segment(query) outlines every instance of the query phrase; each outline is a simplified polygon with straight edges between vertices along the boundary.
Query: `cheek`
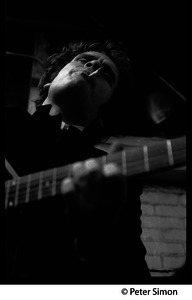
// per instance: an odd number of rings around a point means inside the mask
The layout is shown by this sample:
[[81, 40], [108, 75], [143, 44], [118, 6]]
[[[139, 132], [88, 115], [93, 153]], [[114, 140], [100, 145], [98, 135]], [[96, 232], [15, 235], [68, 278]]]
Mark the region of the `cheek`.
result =
[[67, 64], [64, 68], [60, 70], [60, 71], [56, 77], [53, 81], [53, 82], [60, 83], [67, 81], [68, 81], [73, 72], [74, 66], [71, 64]]
[[113, 89], [107, 84], [105, 84], [101, 85], [98, 89], [98, 101], [101, 105], [106, 103], [111, 97], [113, 93]]
[[53, 85], [57, 85], [61, 84], [66, 81], [69, 76], [68, 73], [70, 73], [66, 70], [62, 70], [62, 72], [61, 70], [55, 79], [54, 79], [52, 83]]

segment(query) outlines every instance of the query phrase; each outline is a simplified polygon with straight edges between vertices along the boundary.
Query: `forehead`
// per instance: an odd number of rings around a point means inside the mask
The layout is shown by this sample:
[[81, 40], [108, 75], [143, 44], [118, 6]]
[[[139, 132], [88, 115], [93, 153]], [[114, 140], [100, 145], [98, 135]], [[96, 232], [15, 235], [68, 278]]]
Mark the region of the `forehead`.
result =
[[88, 52], [83, 52], [77, 55], [73, 60], [75, 60], [79, 58], [80, 57], [85, 56], [91, 59], [101, 59], [107, 63], [112, 67], [116, 74], [117, 73], [118, 75], [118, 70], [116, 65], [109, 56], [108, 56], [104, 53], [103, 52], [91, 51], [86, 51]]

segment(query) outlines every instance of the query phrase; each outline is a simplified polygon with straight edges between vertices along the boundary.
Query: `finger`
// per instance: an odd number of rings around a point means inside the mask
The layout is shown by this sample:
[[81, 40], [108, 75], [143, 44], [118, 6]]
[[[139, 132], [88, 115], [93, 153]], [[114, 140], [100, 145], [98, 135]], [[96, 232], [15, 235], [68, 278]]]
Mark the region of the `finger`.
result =
[[103, 173], [105, 177], [105, 184], [107, 196], [107, 200], [108, 198], [110, 202], [117, 201], [118, 198], [118, 204], [120, 204], [124, 202], [126, 200], [127, 196], [126, 178], [123, 174], [119, 166], [113, 163], [108, 163], [104, 165], [103, 169]]
[[68, 177], [68, 178], [63, 179], [61, 183], [61, 193], [64, 194], [68, 194], [73, 192], [74, 190], [74, 184], [72, 178]]
[[73, 164], [72, 167], [72, 172], [74, 179], [81, 177], [83, 174], [84, 176], [85, 171], [85, 167], [83, 162], [77, 162]]
[[90, 172], [91, 171], [97, 171], [101, 168], [100, 167], [96, 160], [94, 159], [87, 159], [84, 164], [86, 171]]
[[84, 162], [77, 162], [72, 165], [72, 173], [74, 182], [75, 190], [78, 186], [78, 188], [85, 188], [87, 184], [87, 182], [85, 166]]
[[103, 173], [106, 177], [115, 176], [113, 175], [118, 175], [122, 174], [120, 169], [116, 164], [112, 163], [107, 163], [103, 165]]
[[82, 188], [91, 188], [93, 184], [96, 184], [103, 175], [102, 174], [100, 165], [99, 165], [95, 159], [89, 159], [84, 162], [79, 162], [74, 164], [73, 167], [73, 175], [75, 187]]
[[99, 180], [102, 176], [103, 177], [102, 171], [101, 167], [95, 159], [89, 159], [85, 161], [85, 169], [87, 176], [87, 180], [90, 184], [95, 181], [95, 182]]
[[105, 176], [103, 176], [101, 168], [97, 161], [94, 159], [87, 159], [86, 161], [81, 164], [77, 163], [79, 164], [74, 165], [74, 176], [75, 196], [76, 202], [79, 208], [83, 208], [85, 212], [86, 211], [93, 211], [93, 210], [97, 204], [96, 203], [99, 196], [100, 186], [102, 181], [101, 179]]

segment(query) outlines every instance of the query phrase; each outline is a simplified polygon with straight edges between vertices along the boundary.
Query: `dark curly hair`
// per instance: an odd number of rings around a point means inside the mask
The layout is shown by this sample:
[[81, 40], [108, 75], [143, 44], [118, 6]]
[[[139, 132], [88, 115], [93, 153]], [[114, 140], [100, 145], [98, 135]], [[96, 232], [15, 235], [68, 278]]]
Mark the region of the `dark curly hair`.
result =
[[99, 42], [91, 43], [93, 42], [86, 43], [82, 41], [80, 42], [75, 42], [63, 47], [60, 53], [56, 53], [50, 56], [47, 60], [45, 71], [41, 78], [38, 86], [39, 88], [39, 97], [36, 101], [36, 106], [40, 106], [43, 103], [47, 96], [47, 89], [43, 88], [45, 84], [53, 81], [63, 67], [67, 64], [76, 56], [81, 53], [89, 51], [93, 51], [102, 52], [106, 54], [116, 65], [118, 69], [120, 76], [120, 83], [129, 75], [130, 69], [130, 60], [128, 57], [127, 52], [125, 47], [122, 43], [118, 42], [113, 42], [107, 41], [104, 43]]
[[[45, 100], [47, 96], [48, 91], [44, 87], [45, 84], [53, 81], [63, 67], [67, 64], [76, 56], [81, 53], [89, 51], [94, 51], [101, 52], [107, 55], [116, 65], [119, 72], [119, 77], [120, 79], [118, 85], [115, 90], [113, 95], [109, 102], [102, 107], [100, 113], [100, 121], [103, 115], [107, 116], [106, 112], [108, 113], [113, 111], [113, 114], [116, 108], [120, 103], [126, 97], [126, 93], [128, 86], [131, 67], [131, 62], [128, 56], [128, 51], [127, 46], [120, 42], [113, 42], [108, 40], [105, 42], [82, 42], [84, 41], [76, 42], [71, 42], [68, 46], [64, 46], [59, 53], [56, 53], [52, 55], [47, 59], [47, 63], [45, 67], [45, 71], [40, 80], [39, 85], [39, 98], [35, 100], [35, 104], [37, 109]], [[109, 129], [110, 125], [111, 127], [108, 117], [103, 118]]]

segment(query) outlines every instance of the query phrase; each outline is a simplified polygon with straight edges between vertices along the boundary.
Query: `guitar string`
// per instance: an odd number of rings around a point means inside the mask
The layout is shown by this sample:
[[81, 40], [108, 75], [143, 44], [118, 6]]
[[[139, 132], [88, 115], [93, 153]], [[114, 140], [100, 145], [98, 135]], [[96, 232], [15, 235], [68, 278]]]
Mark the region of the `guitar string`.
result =
[[[35, 186], [34, 184], [30, 190], [30, 200], [28, 201], [33, 201], [33, 200], [37, 199], [37, 193], [39, 185], [38, 182]], [[23, 190], [19, 190], [19, 197], [18, 204], [26, 203], [26, 189], [21, 189]], [[56, 185], [57, 194], [61, 193], [60, 188], [61, 181], [63, 180], [63, 175], [62, 177], [57, 179], [57, 187]], [[42, 193], [43, 197], [41, 198], [45, 198], [47, 196], [51, 196], [51, 191], [43, 189]], [[11, 195], [9, 195], [9, 198], [11, 198]], [[58, 191], [59, 188], [59, 193]], [[15, 195], [15, 193], [13, 194]], [[15, 198], [15, 196], [13, 197]], [[34, 198], [35, 195], [35, 199]]]
[[[186, 137], [182, 137], [172, 140], [171, 141], [173, 147], [178, 147], [178, 144], [181, 145], [179, 144], [183, 145], [183, 140], [186, 140]], [[131, 154], [135, 154], [135, 149], [126, 149], [126, 153], [130, 155]], [[113, 155], [115, 159], [115, 155], [119, 155], [120, 156], [122, 155], [121, 152], [116, 152], [118, 153], [109, 154], [108, 157], [111, 157], [112, 159], [112, 155]], [[63, 168], [66, 168], [67, 166], [57, 167], [57, 172], [62, 171], [63, 174]], [[33, 181], [35, 178], [35, 176], [37, 176], [37, 180], [39, 180], [39, 172], [38, 172], [34, 174], [30, 174], [33, 176]], [[48, 177], [51, 171], [52, 170], [47, 170], [43, 171], [44, 173], [44, 175], [45, 177], [47, 173]], [[148, 146], [149, 149], [149, 147], [152, 149], [156, 147], [157, 149], [159, 142], [158, 144], [156, 144]], [[23, 178], [23, 182], [28, 180], [28, 175], [26, 175], [21, 178]], [[95, 159], [102, 159], [102, 161], [106, 160], [107, 156], [104, 156], [103, 157], [97, 158]], [[182, 152], [182, 149], [176, 149], [174, 150], [175, 154], [177, 150], [179, 151], [181, 150]], [[142, 151], [143, 147], [142, 148], [138, 148], [136, 149]], [[163, 144], [167, 145], [166, 144], [167, 140], [165, 140]], [[132, 161], [134, 161], [134, 157], [132, 157]], [[66, 171], [69, 172], [69, 168]], [[163, 143], [161, 142], [159, 143], [161, 144]], [[14, 180], [10, 180], [11, 182], [12, 181]], [[184, 151], [185, 149], [185, 148], [183, 149]], [[68, 167], [70, 167], [70, 165], [68, 166]], [[7, 181], [6, 182], [10, 181], [9, 180]]]
[[[137, 171], [136, 166], [140, 166], [141, 162], [143, 163], [143, 160], [140, 160], [138, 163], [138, 159], [136, 162], [132, 161], [129, 162], [129, 169], [131, 172], [135, 170], [136, 173]], [[51, 181], [52, 173], [50, 176], [50, 170], [48, 174], [44, 174], [43, 179], [44, 186], [46, 183]], [[60, 179], [59, 176], [63, 176], [62, 177], [61, 179], [66, 177], [66, 176], [68, 172], [64, 169], [59, 171], [61, 172], [59, 173], [58, 171], [57, 178], [57, 182]], [[30, 189], [33, 187], [39, 186], [39, 177], [36, 178], [38, 179], [34, 179], [32, 175], [31, 180], [33, 183], [33, 185], [31, 186], [30, 184]], [[161, 153], [160, 157], [159, 154], [152, 158], [150, 158], [150, 162], [151, 164], [153, 163], [152, 159], [155, 162], [158, 157], [159, 157], [163, 158]], [[22, 185], [26, 185], [26, 181], [25, 180], [19, 184]], [[22, 190], [22, 188], [20, 187], [19, 192], [23, 191]], [[167, 160], [167, 156], [165, 153], [165, 157]], [[119, 160], [115, 161], [112, 162], [119, 162]], [[18, 181], [14, 180], [14, 184], [16, 182]], [[133, 168], [133, 170], [130, 169], [131, 168]], [[36, 181], [37, 183], [37, 184], [35, 183]], [[13, 185], [16, 186], [16, 184]], [[159, 162], [158, 163], [159, 165]], [[25, 188], [24, 189], [25, 191]], [[14, 193], [14, 190], [13, 191]], [[11, 191], [10, 192], [11, 194]]]
[[[62, 180], [64, 179], [65, 175], [64, 173], [69, 173], [69, 171], [68, 169], [73, 165], [69, 165], [67, 171], [66, 168], [68, 166], [60, 167], [58, 169], [57, 179], [56, 186], [56, 190], [58, 190], [58, 184], [60, 188], [60, 185]], [[30, 192], [30, 194], [34, 193], [34, 195], [39, 187], [39, 178], [35, 179], [32, 178], [33, 184], [29, 186]], [[134, 161], [130, 161], [129, 164], [129, 171], [133, 171], [131, 169], [132, 167], [135, 171], [136, 172], [137, 171], [135, 167], [138, 166], [138, 160]], [[21, 199], [23, 195], [24, 197], [25, 199], [26, 194], [26, 190], [25, 186], [23, 189], [20, 185], [19, 192], [19, 198]], [[50, 170], [45, 170], [44, 173], [43, 181], [45, 184], [46, 180], [45, 182], [46, 176], [49, 180], [50, 178]], [[113, 162], [120, 162], [118, 161], [120, 160], [116, 161], [115, 159], [120, 156], [119, 152], [117, 153], [113, 153]], [[150, 164], [152, 164], [152, 160], [156, 161], [157, 158], [160, 157], [162, 158], [162, 154], [160, 155], [156, 155], [155, 157], [151, 157], [150, 160]], [[9, 197], [10, 199], [13, 193], [15, 196], [15, 191], [13, 188], [9, 193]], [[174, 149], [174, 153], [184, 151], [183, 149], [176, 149], [176, 151]], [[47, 191], [46, 190], [44, 185], [43, 190], [43, 197]], [[35, 173], [34, 176], [34, 177], [39, 175], [39, 173]], [[24, 180], [21, 184], [26, 184]], [[112, 155], [111, 153], [108, 157], [110, 156], [111, 159]], [[19, 204], [23, 202], [19, 200]], [[133, 152], [135, 155], [135, 149], [134, 151], [130, 151]], [[167, 156], [165, 152], [165, 156], [167, 159]], [[139, 148], [136, 150], [140, 149], [141, 150], [143, 148]], [[158, 145], [154, 145], [152, 146], [156, 146]], [[49, 196], [49, 192], [48, 190], [48, 194]], [[141, 162], [140, 160], [139, 164]], [[61, 176], [61, 178], [58, 177]], [[34, 182], [37, 181], [37, 183]], [[101, 159], [103, 158], [98, 158]], [[27, 201], [22, 201], [25, 202]], [[136, 166], [135, 164], [136, 162]], [[60, 175], [59, 173], [60, 171]], [[47, 176], [46, 174], [47, 172]]]
[[[33, 179], [33, 177], [31, 177], [32, 183], [29, 188], [30, 190], [30, 195], [33, 191], [35, 194], [38, 190], [39, 186], [39, 178]], [[59, 171], [57, 175], [57, 187], [56, 187], [58, 190], [58, 186], [68, 173], [69, 172], [65, 170], [65, 166], [63, 167], [64, 169]], [[19, 190], [19, 198], [23, 197], [22, 196], [22, 191], [25, 196], [26, 192], [26, 186], [25, 188], [26, 183], [25, 181], [23, 182], [21, 182]], [[138, 165], [138, 160], [130, 162], [131, 163], [129, 166], [129, 170], [136, 172], [137, 170], [136, 166]], [[44, 185], [46, 182], [47, 181], [46, 179], [47, 177], [48, 181], [52, 181], [49, 179], [52, 179], [52, 174], [48, 173], [45, 177], [45, 175], [44, 173], [43, 180]], [[11, 197], [11, 196], [15, 195], [15, 192], [14, 187], [10, 190], [9, 197], [10, 199]], [[119, 162], [119, 160], [113, 160], [113, 162]], [[45, 185], [42, 187], [44, 188], [43, 195], [45, 190]], [[140, 162], [142, 163], [142, 159]], [[51, 188], [51, 184], [50, 182], [50, 186]], [[21, 186], [24, 185], [24, 187]], [[36, 173], [35, 175], [37, 176]]]
[[[33, 183], [34, 184], [30, 186], [30, 194], [32, 191], [36, 192], [36, 190], [35, 189], [39, 187], [39, 178], [38, 178], [35, 180], [32, 179]], [[138, 161], [137, 160], [135, 166], [135, 162], [129, 162], [129, 168], [130, 173], [132, 173], [132, 171], [137, 172], [136, 165], [137, 165], [138, 167]], [[64, 169], [62, 173], [60, 169], [60, 174], [58, 172], [57, 181], [57, 189], [59, 184], [61, 183], [58, 181], [62, 181], [62, 180], [65, 176], [64, 172], [65, 173], [67, 173]], [[26, 193], [26, 189], [25, 187], [23, 188], [20, 187], [19, 192], [19, 197], [23, 196], [22, 195], [22, 191], [24, 191], [24, 195]], [[47, 177], [49, 182], [51, 177], [51, 176], [48, 174], [47, 176], [43, 177], [43, 182], [46, 183], [47, 181], [46, 179]], [[152, 159], [154, 160], [154, 163], [159, 156], [159, 155], [157, 156], [156, 156], [151, 159], [150, 162], [152, 165]], [[15, 190], [14, 189], [10, 191], [10, 193], [9, 198], [11, 195], [11, 193], [15, 194]], [[22, 184], [26, 185], [25, 181], [20, 184], [22, 185]], [[46, 191], [44, 185], [44, 191]], [[162, 157], [162, 155], [160, 155], [161, 159]], [[59, 175], [60, 176], [62, 177], [60, 179]], [[134, 170], [130, 169], [130, 168], [134, 168], [132, 169]], [[166, 154], [165, 157], [167, 158]], [[34, 182], [36, 181], [37, 183]]]
[[[114, 154], [109, 154], [107, 160], [116, 163], [120, 156], [121, 159], [122, 155], [118, 153], [112, 153]], [[59, 167], [57, 169], [58, 175], [61, 170], [62, 174], [64, 173], [62, 172], [69, 172], [69, 170], [68, 169], [71, 168], [72, 165], [69, 165], [68, 168], [67, 170], [63, 169], [68, 167], [67, 166]], [[47, 170], [43, 171], [44, 175], [44, 177], [49, 176], [52, 171], [52, 169]], [[40, 172], [38, 172], [34, 174], [31, 174], [33, 178], [32, 177], [32, 181], [33, 179], [34, 181], [36, 176], [38, 181], [39, 180], [39, 176]], [[27, 182], [28, 176], [28, 175], [22, 177], [23, 182], [25, 183], [25, 179]], [[134, 159], [135, 159], [137, 163], [138, 160], [134, 157], [132, 157], [131, 160], [132, 163], [134, 163]], [[128, 153], [130, 154], [134, 154], [136, 153], [132, 151]], [[102, 156], [102, 158], [101, 164], [102, 164], [104, 160]], [[101, 158], [96, 158], [96, 160], [101, 159]], [[103, 156], [105, 157], [105, 161], [107, 156]], [[117, 159], [116, 157], [117, 155]], [[11, 179], [10, 181], [12, 181]]]

